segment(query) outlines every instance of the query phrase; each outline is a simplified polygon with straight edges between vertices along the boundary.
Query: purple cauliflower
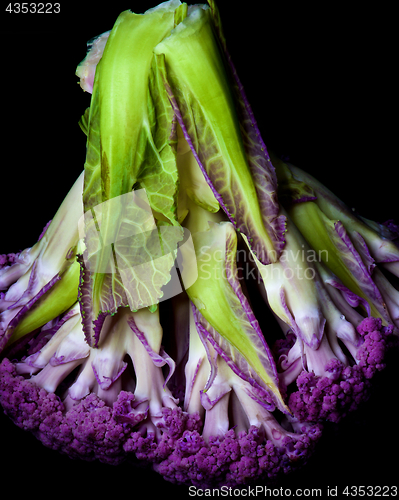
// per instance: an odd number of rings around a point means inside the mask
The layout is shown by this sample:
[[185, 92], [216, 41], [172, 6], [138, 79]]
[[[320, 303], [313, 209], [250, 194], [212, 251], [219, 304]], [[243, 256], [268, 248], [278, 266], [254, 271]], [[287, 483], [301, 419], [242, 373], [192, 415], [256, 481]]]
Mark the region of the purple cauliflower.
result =
[[[94, 95], [79, 124], [86, 137], [86, 165], [58, 210], [31, 248], [0, 256], [0, 404], [9, 420], [47, 447], [69, 458], [115, 466], [125, 463], [150, 468], [171, 483], [201, 488], [242, 487], [252, 484], [270, 485], [306, 464], [316, 451], [323, 429], [327, 431], [369, 397], [374, 376], [386, 366], [388, 353], [399, 343], [399, 292], [386, 275], [399, 276], [398, 226], [392, 221], [378, 227], [371, 221], [358, 219], [328, 192], [296, 170], [270, 157], [227, 49], [217, 5], [188, 5], [172, 0], [139, 15], [124, 10], [112, 29], [88, 43], [89, 52], [76, 71], [83, 89]], [[262, 280], [254, 295], [251, 280], [256, 268]], [[275, 318], [265, 319], [269, 306]]]
[[[295, 361], [297, 374], [295, 381], [298, 390], [290, 393], [289, 398], [289, 405], [296, 417], [302, 421], [316, 422], [324, 420], [338, 422], [348, 413], [358, 408], [360, 404], [368, 399], [372, 385], [371, 380], [377, 372], [385, 368], [385, 355], [398, 344], [398, 338], [393, 333], [393, 325], [383, 326], [381, 318], [367, 317], [356, 328], [359, 338], [357, 347], [351, 345], [351, 354], [347, 354], [346, 364], [335, 356], [328, 342], [328, 334], [317, 350], [313, 351], [305, 348], [305, 357], [304, 362], [307, 370], [301, 369], [302, 363], [298, 357]], [[278, 340], [275, 345], [275, 351], [280, 358], [280, 367], [284, 365], [290, 354], [290, 350], [294, 348], [293, 335], [289, 334], [286, 340]], [[292, 365], [287, 367], [287, 372], [280, 371], [281, 380], [292, 380]]]
[[[161, 346], [162, 331], [158, 314], [143, 310], [133, 313], [125, 309], [108, 318], [105, 333], [98, 348], [90, 348], [85, 341], [77, 305], [61, 317], [45, 326], [27, 342], [20, 342], [8, 352], [15, 359], [4, 358], [0, 365], [0, 402], [5, 412], [18, 427], [30, 432], [46, 446], [70, 457], [116, 465], [128, 459], [149, 464], [169, 481], [181, 484], [193, 484], [199, 487], [245, 484], [250, 481], [273, 478], [303, 465], [311, 454], [321, 435], [321, 426], [301, 422], [288, 416], [274, 415], [255, 399], [251, 385], [238, 377], [220, 356], [215, 357], [218, 367], [218, 375], [205, 395], [203, 391], [191, 391], [189, 397], [181, 403], [172, 394], [167, 385], [175, 368], [174, 363]], [[196, 384], [207, 373], [205, 347], [199, 353], [198, 342], [192, 342], [192, 357], [203, 356], [203, 363], [191, 382]], [[201, 411], [191, 411], [191, 407], [201, 407]]]

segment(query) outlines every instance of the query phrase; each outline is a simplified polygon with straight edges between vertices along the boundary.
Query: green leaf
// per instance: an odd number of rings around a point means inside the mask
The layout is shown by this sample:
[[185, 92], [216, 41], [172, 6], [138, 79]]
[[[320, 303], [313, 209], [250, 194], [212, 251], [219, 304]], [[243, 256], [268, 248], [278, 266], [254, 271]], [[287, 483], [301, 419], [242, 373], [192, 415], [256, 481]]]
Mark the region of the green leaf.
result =
[[208, 333], [212, 336], [213, 345], [218, 345], [223, 352], [223, 356], [232, 363], [245, 379], [252, 379], [256, 381], [256, 385], [266, 391], [283, 411], [288, 411], [279, 392], [277, 373], [272, 356], [257, 321], [241, 288], [237, 273], [236, 262], [237, 239], [235, 230], [230, 222], [223, 222], [219, 224], [211, 223], [207, 231], [199, 232], [193, 235], [194, 245], [196, 250], [198, 277], [194, 284], [187, 289], [187, 294], [201, 314], [214, 330], [207, 328]]
[[347, 233], [343, 224], [339, 221], [329, 219], [322, 211], [314, 201], [293, 204], [289, 211], [290, 216], [306, 240], [324, 263], [342, 282], [348, 288], [354, 293], [368, 302], [370, 306], [372, 316], [382, 318], [385, 323], [392, 323], [387, 312], [386, 306], [380, 292], [374, 282], [370, 273]]
[[151, 208], [165, 217], [173, 224], [177, 224], [177, 220], [178, 172], [176, 160], [177, 137], [176, 132], [176, 125], [174, 121], [174, 113], [158, 70], [155, 59], [153, 59], [149, 76], [148, 113], [150, 128], [150, 136], [147, 135], [148, 130], [142, 129], [146, 136], [143, 140], [147, 145], [136, 154], [142, 155], [140, 160], [141, 166], [136, 180], [146, 191]]
[[78, 123], [81, 129], [87, 137], [88, 133], [89, 120], [90, 112], [90, 108], [91, 107], [87, 108]]
[[176, 27], [171, 36], [159, 43], [154, 50], [160, 66], [164, 58], [166, 71], [163, 75], [165, 87], [185, 136], [199, 164], [219, 203], [237, 229], [247, 235], [250, 246], [263, 263], [277, 260], [283, 246], [284, 219], [278, 216], [275, 175], [263, 143], [255, 126], [252, 113], [239, 88], [237, 80], [233, 83], [233, 74], [222, 51], [215, 30], [210, 9], [205, 6], [195, 6], [187, 17]]
[[[129, 306], [131, 310], [136, 310], [156, 304], [163, 299], [163, 288], [171, 279], [171, 273], [177, 253], [178, 243], [183, 239], [183, 228], [155, 220], [144, 189], [139, 189], [104, 202], [85, 214], [86, 248], [81, 259], [83, 272], [80, 302], [85, 313], [84, 330], [90, 344], [98, 342], [99, 334], [97, 326], [91, 332], [92, 324], [101, 314], [113, 314], [121, 307]], [[111, 240], [105, 226], [105, 232], [102, 225], [112, 217], [117, 231]], [[107, 262], [102, 259], [106, 250], [111, 256]], [[99, 307], [97, 316], [93, 319], [95, 306]], [[98, 289], [93, 288], [97, 285]]]
[[43, 289], [40, 293], [45, 292], [39, 299], [33, 298], [29, 304], [22, 309], [23, 315], [15, 328], [11, 328], [12, 332], [5, 332], [10, 335], [9, 345], [25, 335], [41, 327], [51, 320], [62, 314], [66, 311], [77, 301], [79, 282], [79, 276], [80, 266], [74, 257], [71, 261], [66, 263], [63, 270], [50, 281]]
[[[101, 59], [97, 65], [87, 128], [87, 149], [83, 201], [85, 214], [89, 215], [85, 220], [94, 225], [85, 227], [85, 243], [87, 248], [82, 260], [82, 271], [85, 279], [81, 296], [81, 305], [85, 315], [84, 329], [87, 338], [98, 337], [98, 332], [94, 333], [93, 325], [101, 313], [114, 314], [120, 306], [129, 304], [129, 298], [125, 288], [125, 281], [132, 284], [134, 277], [131, 270], [136, 268], [131, 252], [126, 254], [126, 247], [114, 246], [125, 230], [120, 228], [125, 216], [123, 203], [108, 204], [107, 202], [131, 192], [133, 188], [142, 188], [146, 190], [150, 207], [173, 225], [178, 226], [176, 218], [176, 202], [178, 186], [178, 177], [175, 157], [176, 139], [173, 112], [153, 61], [153, 48], [164, 38], [170, 34], [175, 25], [175, 10], [181, 5], [179, 0], [171, 0], [141, 15], [126, 11], [120, 14], [110, 34]], [[145, 293], [139, 290], [141, 283], [147, 289], [145, 302], [151, 298], [156, 304], [156, 297], [165, 281], [173, 259], [171, 254], [153, 264], [153, 272], [140, 278], [134, 295]], [[117, 265], [117, 260], [130, 259], [130, 266], [122, 269]], [[101, 230], [98, 225], [96, 210], [101, 205]], [[87, 114], [80, 123], [86, 130]]]

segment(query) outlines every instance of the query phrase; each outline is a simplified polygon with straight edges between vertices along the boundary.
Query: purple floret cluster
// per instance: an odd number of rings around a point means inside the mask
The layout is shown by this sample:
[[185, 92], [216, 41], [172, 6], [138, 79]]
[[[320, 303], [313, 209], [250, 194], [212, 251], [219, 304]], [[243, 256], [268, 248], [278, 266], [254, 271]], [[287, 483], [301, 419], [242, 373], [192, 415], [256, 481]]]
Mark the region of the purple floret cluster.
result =
[[5, 413], [9, 416], [18, 427], [31, 432], [47, 447], [67, 454], [73, 458], [80, 458], [86, 460], [98, 459], [108, 463], [120, 463], [122, 446], [126, 438], [127, 428], [122, 424], [117, 424], [112, 417], [112, 410], [94, 394], [89, 395], [86, 399], [66, 413], [64, 405], [57, 395], [50, 393], [27, 380], [22, 376], [17, 376], [15, 366], [5, 357], [0, 366], [0, 400]]
[[337, 423], [350, 412], [358, 408], [359, 404], [366, 400], [369, 396], [371, 385], [371, 380], [377, 372], [385, 368], [385, 355], [397, 342], [397, 338], [393, 333], [392, 325], [384, 327], [380, 318], [369, 317], [364, 319], [356, 329], [362, 338], [362, 342], [356, 354], [356, 365], [346, 366], [336, 359], [330, 360], [325, 369], [331, 376], [317, 376], [312, 372], [302, 371], [296, 380], [298, 391], [292, 393], [289, 398], [289, 406], [299, 420], [316, 422], [322, 420], [326, 420]]
[[0, 269], [3, 267], [9, 266], [13, 264], [17, 261], [18, 257], [21, 254], [17, 253], [11, 253], [7, 254], [0, 254]]
[[16, 366], [5, 357], [0, 365], [0, 402], [5, 412], [17, 426], [32, 433], [46, 446], [72, 457], [90, 461], [97, 460], [109, 464], [116, 465], [126, 460], [152, 463], [155, 470], [174, 483], [195, 485], [199, 487], [243, 484], [253, 480], [274, 477], [287, 472], [304, 463], [312, 451], [321, 434], [320, 427], [304, 425], [302, 434], [295, 440], [288, 436], [283, 440], [284, 448], [274, 445], [256, 426], [251, 426], [247, 431], [236, 434], [232, 428], [224, 436], [212, 437], [207, 443], [201, 435], [202, 421], [198, 414], [188, 414], [180, 408], [163, 408], [162, 420], [158, 427], [162, 430], [161, 438], [157, 440], [154, 434], [145, 434], [136, 429], [135, 423], [126, 418], [126, 405], [129, 395], [125, 390], [121, 392], [112, 407], [106, 405], [102, 399], [92, 393], [67, 411], [62, 401], [56, 394], [47, 392], [16, 372]]
[[[5, 268], [11, 266], [17, 262], [18, 256], [21, 254], [17, 253], [10, 253], [8, 254], [0, 254], [0, 269]], [[1, 291], [0, 294], [1, 296]]]
[[[233, 430], [228, 431], [223, 437], [212, 437], [207, 445], [198, 432], [185, 432], [175, 449], [166, 459], [156, 464], [155, 470], [172, 482], [176, 481], [189, 484], [193, 484], [199, 487], [207, 482], [207, 478], [213, 477], [217, 485], [233, 486], [257, 480], [277, 477], [281, 473], [286, 473], [295, 469], [296, 464], [302, 464], [306, 462], [321, 434], [320, 427], [308, 428], [297, 442], [290, 437], [284, 439], [284, 448], [277, 447], [269, 440], [265, 440], [263, 435], [256, 426], [251, 426], [247, 432], [242, 432], [237, 436]], [[186, 446], [186, 441], [190, 441], [190, 446]]]

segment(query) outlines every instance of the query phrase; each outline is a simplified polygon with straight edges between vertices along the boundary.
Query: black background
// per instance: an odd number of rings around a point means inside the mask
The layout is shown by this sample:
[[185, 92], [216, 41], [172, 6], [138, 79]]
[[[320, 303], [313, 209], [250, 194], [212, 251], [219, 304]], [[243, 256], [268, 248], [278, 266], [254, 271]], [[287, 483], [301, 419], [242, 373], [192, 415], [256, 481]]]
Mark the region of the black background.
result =
[[[380, 221], [397, 217], [397, 107], [394, 89], [394, 32], [392, 28], [393, 11], [370, 3], [358, 10], [336, 2], [312, 3], [310, 7], [301, 2], [232, 2], [219, 0], [218, 4], [229, 49], [264, 139], [268, 147], [314, 175], [362, 215]], [[18, 251], [33, 244], [82, 170], [85, 158], [85, 138], [78, 125], [78, 120], [90, 102], [90, 95], [83, 92], [75, 75], [76, 66], [86, 55], [86, 41], [111, 28], [120, 12], [129, 8], [140, 14], [157, 3], [148, 1], [74, 2], [60, 0], [61, 14], [9, 14], [5, 10], [9, 2], [1, 2], [1, 47], [2, 145], [0, 187], [0, 253]], [[296, 488], [326, 487], [379, 484], [397, 485], [397, 375], [393, 369], [379, 380], [373, 399], [357, 413], [345, 421], [339, 429], [329, 428], [317, 452], [305, 469], [284, 479], [275, 487]], [[149, 494], [156, 496], [174, 493], [176, 498], [188, 498], [188, 488], [171, 485], [156, 475], [124, 465], [117, 467], [74, 461], [46, 449], [28, 434], [18, 430], [1, 414], [1, 430], [4, 484], [14, 483], [17, 491], [37, 485], [42, 492], [47, 478], [58, 482], [66, 493], [98, 493], [108, 486], [113, 493], [146, 494], [139, 487], [147, 487]]]

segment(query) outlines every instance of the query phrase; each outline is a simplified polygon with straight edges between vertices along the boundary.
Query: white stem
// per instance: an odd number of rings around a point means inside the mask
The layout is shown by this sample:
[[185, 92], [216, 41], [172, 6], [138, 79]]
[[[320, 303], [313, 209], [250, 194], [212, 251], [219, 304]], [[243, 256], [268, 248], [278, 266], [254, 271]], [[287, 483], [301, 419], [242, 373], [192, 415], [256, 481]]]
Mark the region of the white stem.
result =
[[186, 388], [184, 406], [185, 411], [189, 413], [199, 412], [201, 416], [204, 410], [201, 404], [200, 393], [204, 388], [209, 377], [210, 373], [210, 366], [205, 349], [197, 331], [192, 309], [190, 306], [190, 326], [189, 349], [189, 356], [185, 368]]

